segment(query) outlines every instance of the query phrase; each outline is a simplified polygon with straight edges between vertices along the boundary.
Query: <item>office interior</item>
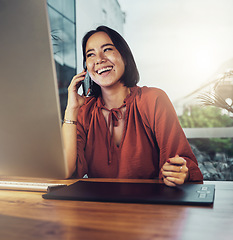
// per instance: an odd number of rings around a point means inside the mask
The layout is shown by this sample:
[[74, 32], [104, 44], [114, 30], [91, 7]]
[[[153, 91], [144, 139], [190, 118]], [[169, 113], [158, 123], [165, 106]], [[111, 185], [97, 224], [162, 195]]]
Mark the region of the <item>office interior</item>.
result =
[[[168, 95], [171, 99], [186, 135], [197, 159], [204, 178], [204, 184], [210, 184], [215, 186], [215, 195], [213, 204], [206, 206], [188, 205], [125, 203], [89, 201], [51, 200], [41, 198], [48, 191], [24, 191], [0, 190], [0, 239], [12, 240], [17, 239], [58, 239], [103, 240], [107, 239], [120, 240], [136, 240], [153, 239], [174, 240], [219, 239], [228, 240], [232, 239], [233, 231], [231, 227], [233, 220], [233, 124], [233, 61], [229, 58], [220, 65], [199, 84], [181, 97], [175, 98], [168, 89]], [[62, 119], [67, 102], [67, 88], [73, 76], [82, 70], [81, 38], [90, 29], [102, 24], [114, 28], [129, 40], [133, 50], [137, 48], [127, 33], [131, 15], [127, 7], [130, 1], [132, 6], [143, 6], [138, 3], [143, 2], [146, 8], [150, 8], [150, 4], [157, 2], [159, 11], [166, 9], [171, 14], [175, 10], [168, 5], [177, 2], [177, 6], [189, 13], [188, 3], [198, 8], [203, 1], [190, 0], [186, 1], [180, 0], [168, 1], [138, 0], [47, 0], [48, 13], [51, 29], [51, 37], [59, 91], [61, 114]], [[30, 179], [30, 181], [53, 184], [64, 184], [69, 185], [75, 183], [77, 179], [56, 180], [46, 179]], [[161, 183], [160, 180], [140, 180], [93, 179], [93, 181], [100, 181], [140, 183]], [[222, 96], [226, 104], [220, 107], [217, 103], [216, 99], [212, 99], [215, 93]], [[218, 18], [210, 6], [218, 1], [203, 0], [208, 6], [208, 11]], [[8, 177], [3, 180], [17, 181], [29, 181], [25, 178]], [[199, 103], [200, 97], [206, 97], [210, 102], [205, 101], [203, 106]], [[136, 55], [136, 60], [141, 68], [140, 56]], [[228, 16], [228, 22], [233, 24], [233, 16]], [[161, 66], [161, 71], [165, 72], [168, 66]], [[156, 87], [157, 82], [147, 84]], [[161, 88], [166, 87], [166, 83], [162, 82]], [[142, 76], [146, 76], [142, 68]], [[225, 5], [230, 1], [224, 0]], [[197, 20], [201, 15], [196, 15]], [[147, 85], [143, 81], [141, 85]], [[197, 122], [202, 122], [199, 126]]]
[[[189, 90], [186, 90], [189, 84], [184, 85], [183, 96], [174, 98], [170, 92], [173, 87], [161, 88], [166, 91], [172, 102], [177, 112], [180, 122], [196, 156], [205, 180], [213, 180], [218, 181], [222, 180], [231, 181], [233, 177], [233, 105], [232, 101], [233, 97], [233, 67], [232, 60], [225, 60], [211, 68], [209, 65], [206, 55], [201, 55], [198, 64], [204, 64], [203, 68], [209, 67], [211, 71], [204, 78], [200, 75], [203, 79], [201, 83]], [[67, 103], [67, 88], [73, 76], [77, 73], [82, 71], [82, 62], [81, 43], [82, 37], [89, 29], [93, 29], [99, 25], [106, 25], [115, 29], [124, 36], [131, 41], [130, 46], [137, 41], [135, 37], [130, 38], [127, 34], [129, 28], [132, 16], [129, 8], [130, 3], [124, 0], [110, 0], [105, 3], [100, 0], [77, 1], [73, 0], [61, 1], [48, 0], [48, 11], [51, 27], [51, 35], [56, 66], [62, 117]], [[178, 0], [174, 5], [180, 7], [181, 11], [191, 11], [193, 7], [203, 8], [203, 14], [208, 20], [208, 4], [195, 3], [191, 1], [184, 3]], [[144, 72], [144, 65], [141, 66], [140, 60], [135, 56], [136, 62], [139, 62], [139, 71], [142, 75], [139, 85], [148, 85], [154, 87], [160, 87], [160, 81], [144, 82], [147, 77]], [[154, 8], [160, 8], [163, 6], [162, 10], [171, 9], [164, 3], [154, 3]], [[194, 14], [190, 21], [197, 21], [196, 26], [201, 26]], [[151, 24], [151, 32], [161, 31], [155, 28]], [[218, 102], [217, 96], [223, 100], [224, 104]], [[206, 26], [216, 24], [207, 21]], [[155, 52], [158, 56], [158, 62], [161, 57], [160, 53]], [[147, 6], [153, 3], [149, 0], [147, 0]], [[180, 22], [181, 26], [177, 25], [177, 31], [183, 26]], [[190, 74], [183, 79], [187, 82]], [[136, 1], [135, 6], [140, 5], [140, 1]], [[225, 2], [220, 5], [228, 8]], [[88, 12], [92, 17], [85, 17]], [[158, 67], [163, 70], [164, 66], [158, 65]], [[204, 48], [201, 45], [199, 52]], [[183, 72], [182, 65], [179, 71]], [[221, 19], [215, 21], [221, 23]], [[191, 43], [196, 39], [190, 39]], [[213, 15], [210, 10], [209, 15]], [[206, 58], [206, 62], [202, 63]]]

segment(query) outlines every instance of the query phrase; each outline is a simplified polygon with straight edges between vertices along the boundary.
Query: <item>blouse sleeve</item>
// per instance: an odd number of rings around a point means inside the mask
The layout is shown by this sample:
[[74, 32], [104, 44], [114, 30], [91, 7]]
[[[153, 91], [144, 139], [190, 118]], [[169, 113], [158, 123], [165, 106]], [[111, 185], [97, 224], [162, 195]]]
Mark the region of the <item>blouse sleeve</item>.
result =
[[[189, 181], [202, 181], [203, 177], [198, 165], [196, 158], [192, 151], [188, 141], [180, 125], [177, 115], [173, 106], [165, 92], [159, 89], [154, 88], [146, 94], [147, 101], [150, 104], [144, 104], [145, 111], [147, 112], [147, 120], [149, 125], [152, 130], [157, 142], [158, 146], [160, 150], [160, 159], [159, 166], [160, 170], [163, 165], [164, 165], [168, 158], [173, 157], [178, 154], [179, 156], [184, 158], [187, 162], [187, 166], [189, 170]], [[161, 170], [158, 177], [162, 178]]]

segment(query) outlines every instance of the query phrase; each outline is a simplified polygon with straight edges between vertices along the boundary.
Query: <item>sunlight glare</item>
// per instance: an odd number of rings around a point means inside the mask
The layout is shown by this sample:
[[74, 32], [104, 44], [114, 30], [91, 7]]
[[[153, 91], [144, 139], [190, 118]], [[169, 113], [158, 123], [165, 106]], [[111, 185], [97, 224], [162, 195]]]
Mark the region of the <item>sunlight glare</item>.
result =
[[196, 65], [198, 71], [201, 71], [198, 73], [206, 75], [213, 74], [215, 69], [216, 69], [216, 64], [214, 63], [214, 59], [210, 50], [209, 50], [204, 46], [202, 47], [200, 47], [194, 54], [194, 61]]

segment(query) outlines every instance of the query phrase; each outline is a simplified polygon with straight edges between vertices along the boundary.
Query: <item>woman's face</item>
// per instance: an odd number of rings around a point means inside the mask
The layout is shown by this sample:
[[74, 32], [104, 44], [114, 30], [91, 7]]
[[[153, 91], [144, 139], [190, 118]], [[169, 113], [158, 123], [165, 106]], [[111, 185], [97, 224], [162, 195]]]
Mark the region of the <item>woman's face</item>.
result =
[[86, 47], [86, 62], [87, 68], [91, 77], [93, 81], [101, 87], [101, 88], [110, 87], [120, 82], [120, 80], [125, 70], [125, 65], [121, 55], [114, 45], [112, 41], [108, 35], [104, 32], [97, 32], [90, 37], [87, 42]]

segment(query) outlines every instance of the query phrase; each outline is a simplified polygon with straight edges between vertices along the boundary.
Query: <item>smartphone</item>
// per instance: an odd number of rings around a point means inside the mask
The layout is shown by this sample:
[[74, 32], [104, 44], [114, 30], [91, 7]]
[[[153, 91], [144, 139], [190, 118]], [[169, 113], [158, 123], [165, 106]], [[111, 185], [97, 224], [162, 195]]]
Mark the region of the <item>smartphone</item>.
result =
[[86, 96], [88, 95], [88, 92], [91, 86], [91, 81], [92, 81], [89, 74], [88, 70], [85, 68], [86, 73], [87, 72], [85, 76], [85, 78], [82, 82], [83, 93], [85, 97]]

